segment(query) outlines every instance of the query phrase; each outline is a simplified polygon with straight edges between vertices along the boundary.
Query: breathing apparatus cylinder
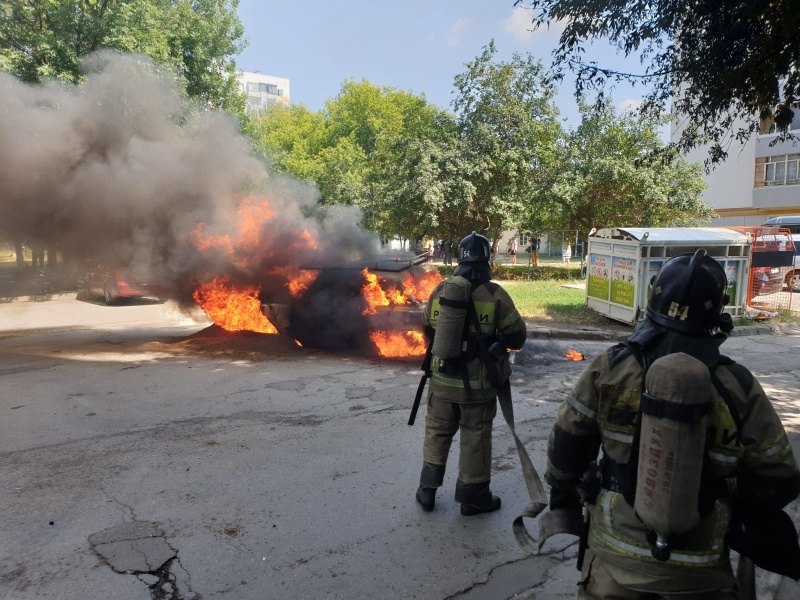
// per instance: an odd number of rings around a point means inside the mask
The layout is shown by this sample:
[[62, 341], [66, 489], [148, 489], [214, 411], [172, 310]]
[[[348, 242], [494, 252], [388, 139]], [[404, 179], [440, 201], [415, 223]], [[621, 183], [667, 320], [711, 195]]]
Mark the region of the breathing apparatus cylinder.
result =
[[675, 353], [663, 357], [653, 362], [646, 374], [646, 390], [642, 398], [638, 468], [634, 509], [643, 522], [654, 535], [651, 553], [660, 562], [670, 558], [669, 537], [687, 532], [699, 523], [698, 503], [701, 484], [708, 413], [710, 409], [713, 389], [708, 369], [702, 362], [684, 353]]
[[468, 280], [460, 276], [454, 276], [446, 280], [439, 301], [440, 306], [431, 353], [443, 359], [450, 360], [460, 358], [462, 351], [462, 339], [467, 313], [467, 308], [471, 293], [471, 285]]

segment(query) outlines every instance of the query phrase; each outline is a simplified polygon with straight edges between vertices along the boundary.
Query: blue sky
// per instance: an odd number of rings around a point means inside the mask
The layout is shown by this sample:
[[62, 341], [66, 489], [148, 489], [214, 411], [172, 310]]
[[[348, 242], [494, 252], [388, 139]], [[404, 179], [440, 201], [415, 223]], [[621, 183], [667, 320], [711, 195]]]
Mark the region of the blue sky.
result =
[[[313, 110], [322, 109], [325, 100], [337, 96], [343, 80], [364, 78], [377, 85], [390, 86], [425, 96], [427, 100], [445, 108], [451, 108], [454, 77], [494, 38], [500, 60], [508, 60], [514, 52], [529, 53], [550, 65], [550, 53], [557, 43], [558, 30], [530, 32], [530, 12], [513, 6], [513, 0], [401, 0], [397, 2], [382, 2], [374, 0], [346, 0], [298, 3], [255, 0], [240, 0], [238, 12], [250, 44], [236, 60], [239, 70], [260, 72], [290, 79], [291, 102], [301, 103]], [[577, 126], [578, 116], [572, 80], [564, 80], [557, 98], [557, 105], [568, 126]], [[641, 71], [636, 61], [622, 59], [606, 46], [597, 46], [588, 54], [605, 66]], [[612, 94], [615, 104], [621, 107], [633, 104], [642, 96], [641, 88], [620, 85]]]

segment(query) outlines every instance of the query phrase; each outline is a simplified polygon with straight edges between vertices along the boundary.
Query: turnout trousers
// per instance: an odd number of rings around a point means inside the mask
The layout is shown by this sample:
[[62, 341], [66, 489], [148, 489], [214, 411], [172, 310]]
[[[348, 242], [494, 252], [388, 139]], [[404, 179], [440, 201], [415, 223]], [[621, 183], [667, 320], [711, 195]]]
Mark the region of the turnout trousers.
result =
[[489, 484], [491, 476], [492, 446], [492, 423], [497, 411], [497, 400], [469, 402], [454, 402], [439, 399], [433, 392], [429, 392], [423, 450], [423, 460], [425, 464], [421, 482], [421, 487], [441, 487], [446, 464], [452, 442], [456, 432], [460, 430], [460, 439], [458, 481], [459, 485]]

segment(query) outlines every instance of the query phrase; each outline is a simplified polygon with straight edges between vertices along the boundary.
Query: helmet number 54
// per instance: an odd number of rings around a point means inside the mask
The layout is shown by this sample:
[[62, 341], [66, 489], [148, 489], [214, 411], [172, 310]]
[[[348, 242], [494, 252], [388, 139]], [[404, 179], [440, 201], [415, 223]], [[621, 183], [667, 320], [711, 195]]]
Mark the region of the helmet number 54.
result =
[[681, 320], [686, 320], [688, 316], [689, 305], [681, 306], [676, 302], [672, 301], [670, 307], [668, 311], [668, 315], [673, 318], [677, 317]]

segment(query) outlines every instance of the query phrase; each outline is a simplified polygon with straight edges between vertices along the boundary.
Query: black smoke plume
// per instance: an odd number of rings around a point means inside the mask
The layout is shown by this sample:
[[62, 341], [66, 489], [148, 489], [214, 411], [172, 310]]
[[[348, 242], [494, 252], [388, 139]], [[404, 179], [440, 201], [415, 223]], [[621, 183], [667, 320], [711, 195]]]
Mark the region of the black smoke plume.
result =
[[[53, 82], [32, 86], [0, 73], [0, 236], [9, 239], [14, 235], [29, 243], [34, 239], [56, 247], [73, 265], [95, 260], [132, 269], [139, 275], [169, 282], [176, 297], [188, 303], [195, 283], [224, 273], [241, 283], [267, 284], [275, 266], [330, 265], [363, 260], [378, 253], [377, 239], [359, 228], [360, 214], [346, 207], [323, 210], [317, 206], [318, 195], [313, 186], [270, 174], [254, 156], [234, 119], [224, 113], [201, 110], [187, 101], [175, 75], [139, 56], [103, 53], [90, 56], [83, 64], [86, 77], [79, 86]], [[247, 195], [266, 196], [277, 214], [261, 233], [255, 261], [235, 261], [223, 253], [200, 253], [188, 240], [201, 222], [209, 234], [222, 235], [234, 233], [238, 206]], [[314, 248], [300, 247], [291, 243], [307, 231], [317, 242]]]

